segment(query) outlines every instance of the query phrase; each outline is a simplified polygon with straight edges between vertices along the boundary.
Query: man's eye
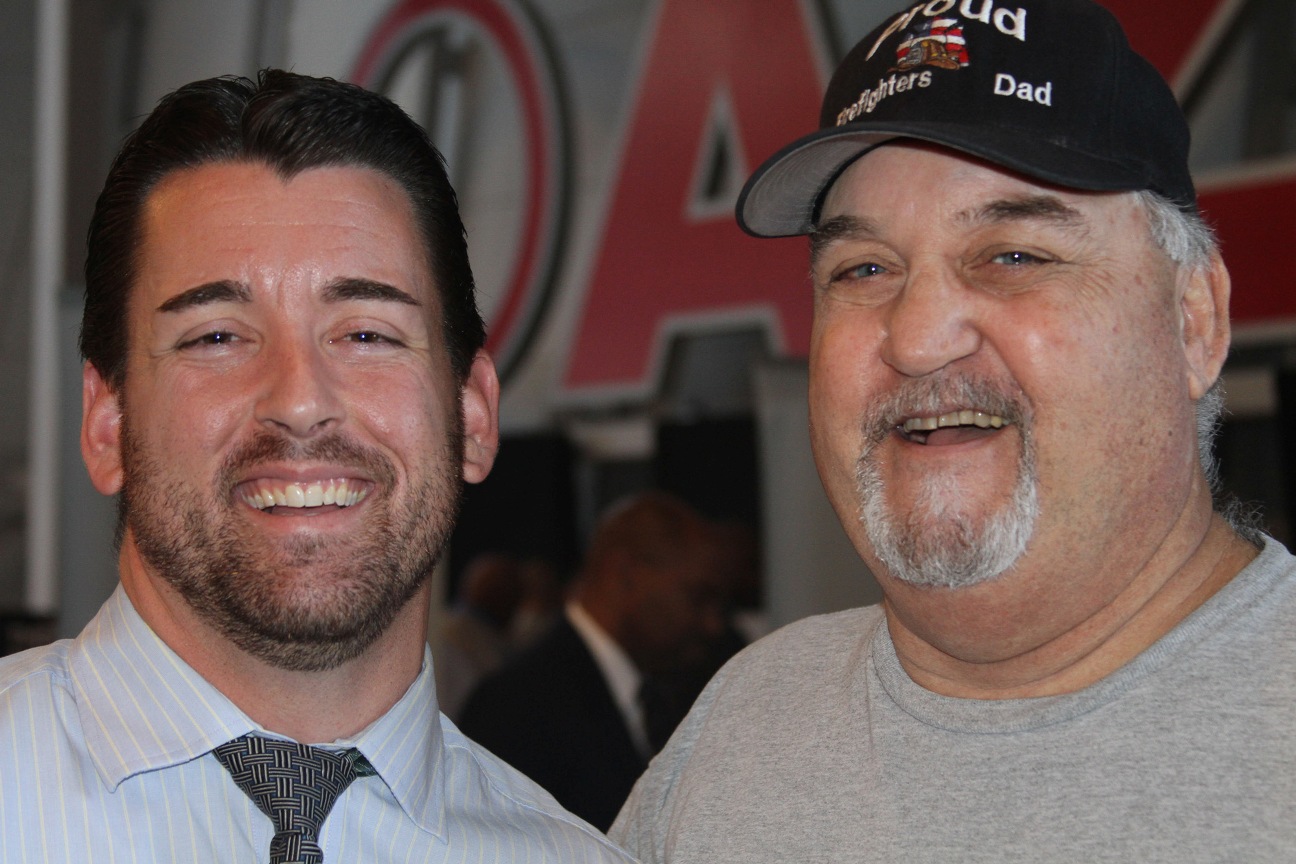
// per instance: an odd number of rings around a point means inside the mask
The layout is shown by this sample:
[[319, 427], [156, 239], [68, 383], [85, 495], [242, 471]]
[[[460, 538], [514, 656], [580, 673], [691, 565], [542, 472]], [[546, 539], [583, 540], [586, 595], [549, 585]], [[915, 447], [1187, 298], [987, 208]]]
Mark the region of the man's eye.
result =
[[842, 272], [836, 278], [840, 279], [844, 278], [849, 279], [863, 279], [877, 276], [887, 273], [886, 269], [880, 265], [872, 262], [856, 265]]
[[996, 255], [991, 259], [993, 263], [1011, 266], [1022, 266], [1036, 264], [1045, 263], [1045, 259], [1027, 252], [1015, 250], [1014, 251], [1004, 252]]
[[357, 331], [344, 335], [340, 341], [346, 341], [362, 345], [401, 345], [400, 341], [385, 334], [374, 331]]
[[182, 342], [178, 347], [182, 349], [210, 346], [219, 346], [228, 345], [238, 341], [239, 337], [228, 331], [212, 331]]

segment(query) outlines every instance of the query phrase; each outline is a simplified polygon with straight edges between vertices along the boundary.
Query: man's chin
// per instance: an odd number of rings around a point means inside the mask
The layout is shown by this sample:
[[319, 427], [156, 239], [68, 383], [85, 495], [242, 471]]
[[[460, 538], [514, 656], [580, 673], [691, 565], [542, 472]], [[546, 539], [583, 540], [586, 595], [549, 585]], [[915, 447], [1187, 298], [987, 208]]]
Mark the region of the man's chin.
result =
[[1038, 482], [1030, 439], [1025, 437], [1014, 483], [1005, 491], [967, 488], [966, 477], [943, 475], [926, 477], [908, 496], [898, 495], [884, 480], [876, 459], [862, 458], [856, 471], [861, 524], [886, 574], [915, 587], [957, 589], [986, 584], [1009, 572], [1024, 553], [1034, 532], [1039, 514]]
[[900, 543], [876, 551], [884, 569], [891, 577], [915, 587], [958, 590], [988, 584], [1002, 577], [1013, 569], [1024, 552], [1024, 544], [1010, 541], [1005, 543], [1000, 539], [968, 542], [961, 539], [947, 544], [932, 543], [927, 537], [922, 543]]
[[1038, 510], [1033, 484], [1020, 484], [1010, 502], [990, 511], [970, 512], [964, 507], [942, 506], [935, 512], [910, 511], [902, 514], [866, 501], [862, 510], [862, 522], [877, 560], [891, 577], [914, 587], [953, 589], [967, 588], [992, 582], [1013, 569], [1026, 550], [1034, 531]]
[[419, 582], [402, 586], [400, 593], [348, 590], [350, 586], [328, 585], [308, 585], [279, 586], [280, 591], [241, 595], [218, 616], [216, 623], [235, 644], [271, 665], [296, 671], [319, 671], [333, 668], [361, 654], [384, 632], [417, 592]]

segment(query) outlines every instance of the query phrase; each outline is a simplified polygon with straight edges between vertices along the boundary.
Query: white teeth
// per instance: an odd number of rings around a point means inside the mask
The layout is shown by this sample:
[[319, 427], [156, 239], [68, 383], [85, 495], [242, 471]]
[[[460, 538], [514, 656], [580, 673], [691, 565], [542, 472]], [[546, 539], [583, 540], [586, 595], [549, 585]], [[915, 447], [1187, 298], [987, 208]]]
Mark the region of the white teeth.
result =
[[311, 508], [330, 505], [341, 507], [353, 506], [365, 497], [367, 493], [363, 488], [353, 490], [349, 488], [347, 481], [343, 479], [313, 482], [307, 484], [289, 483], [271, 486], [267, 481], [260, 481], [256, 487], [243, 493], [242, 500], [250, 506], [262, 510], [277, 506], [298, 509]]
[[1000, 428], [1009, 422], [1002, 417], [971, 409], [964, 409], [936, 416], [932, 416], [907, 419], [902, 427], [905, 432], [924, 431], [932, 431], [939, 428], [974, 425], [980, 428]]

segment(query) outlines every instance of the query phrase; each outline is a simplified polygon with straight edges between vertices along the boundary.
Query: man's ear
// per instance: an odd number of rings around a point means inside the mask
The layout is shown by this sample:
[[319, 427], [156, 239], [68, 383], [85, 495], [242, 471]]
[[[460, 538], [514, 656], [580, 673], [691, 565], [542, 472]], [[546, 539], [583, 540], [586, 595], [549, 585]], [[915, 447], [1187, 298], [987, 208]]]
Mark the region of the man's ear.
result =
[[83, 366], [83, 413], [81, 431], [81, 447], [83, 458], [94, 487], [104, 495], [113, 495], [120, 491], [122, 484], [121, 426], [122, 416], [120, 401], [121, 394], [115, 393], [93, 364], [86, 362]]
[[464, 432], [463, 461], [463, 475], [466, 482], [479, 483], [490, 473], [499, 445], [498, 411], [500, 387], [495, 367], [489, 355], [484, 350], [478, 350], [461, 390], [460, 398]]
[[1189, 271], [1179, 277], [1187, 280], [1180, 301], [1180, 308], [1185, 355], [1187, 363], [1190, 396], [1194, 400], [1200, 399], [1218, 378], [1228, 352], [1230, 341], [1229, 302], [1232, 281], [1219, 253], [1214, 253], [1209, 266]]

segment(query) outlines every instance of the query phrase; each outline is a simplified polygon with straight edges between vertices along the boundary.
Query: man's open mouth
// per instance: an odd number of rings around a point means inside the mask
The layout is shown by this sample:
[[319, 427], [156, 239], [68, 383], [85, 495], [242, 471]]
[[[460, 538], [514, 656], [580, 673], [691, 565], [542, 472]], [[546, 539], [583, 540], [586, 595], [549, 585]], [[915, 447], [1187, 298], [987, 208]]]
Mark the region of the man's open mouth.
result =
[[963, 409], [934, 416], [907, 418], [897, 429], [906, 441], [928, 445], [943, 445], [960, 443], [990, 434], [1011, 422], [1002, 416], [973, 409]]
[[258, 510], [268, 510], [275, 507], [302, 509], [328, 506], [341, 507], [353, 506], [366, 497], [371, 485], [368, 481], [344, 478], [299, 483], [268, 480], [257, 480], [244, 483], [238, 487], [238, 496], [245, 503]]

